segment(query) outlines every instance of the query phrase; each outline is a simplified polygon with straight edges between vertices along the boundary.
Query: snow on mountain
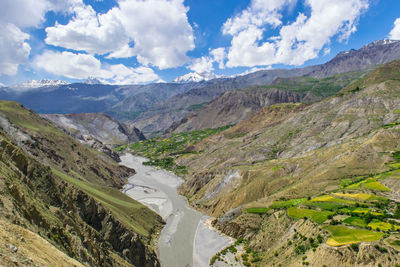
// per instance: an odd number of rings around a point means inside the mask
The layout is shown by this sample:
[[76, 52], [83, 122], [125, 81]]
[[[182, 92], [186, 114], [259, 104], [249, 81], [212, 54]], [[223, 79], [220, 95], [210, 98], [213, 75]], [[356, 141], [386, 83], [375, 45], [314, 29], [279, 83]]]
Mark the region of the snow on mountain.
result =
[[94, 77], [90, 76], [83, 82], [86, 84], [94, 85], [97, 84], [103, 84], [103, 82], [102, 82], [98, 79]]
[[22, 88], [20, 89], [27, 88], [33, 88], [46, 87], [50, 87], [69, 84], [68, 82], [60, 80], [53, 80], [43, 79], [41, 80], [31, 80], [18, 84], [11, 86], [14, 88]]
[[207, 81], [213, 79], [218, 78], [218, 76], [212, 73], [208, 72], [199, 73], [195, 72], [192, 72], [185, 75], [178, 77], [172, 81], [175, 83], [183, 83], [196, 82]]

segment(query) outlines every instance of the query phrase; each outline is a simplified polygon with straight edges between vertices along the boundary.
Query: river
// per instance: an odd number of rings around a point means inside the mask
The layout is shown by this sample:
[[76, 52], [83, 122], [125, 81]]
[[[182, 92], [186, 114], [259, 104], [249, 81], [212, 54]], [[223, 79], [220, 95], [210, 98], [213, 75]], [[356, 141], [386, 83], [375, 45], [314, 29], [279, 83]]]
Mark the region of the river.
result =
[[230, 238], [220, 235], [209, 226], [208, 220], [207, 216], [191, 208], [185, 198], [177, 193], [177, 189], [183, 181], [181, 178], [169, 172], [149, 166], [141, 165], [147, 159], [140, 157], [127, 154], [121, 156], [121, 164], [136, 170], [136, 174], [129, 178], [128, 182], [123, 189], [124, 193], [145, 205], [156, 212], [166, 221], [166, 226], [162, 229], [158, 243], [158, 254], [162, 267], [204, 267], [208, 266], [212, 256], [233, 242]]

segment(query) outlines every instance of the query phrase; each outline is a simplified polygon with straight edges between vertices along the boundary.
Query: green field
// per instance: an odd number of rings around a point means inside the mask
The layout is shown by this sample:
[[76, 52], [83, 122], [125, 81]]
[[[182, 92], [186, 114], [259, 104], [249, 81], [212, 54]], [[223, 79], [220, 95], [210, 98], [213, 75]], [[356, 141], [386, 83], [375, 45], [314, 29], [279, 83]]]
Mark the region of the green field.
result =
[[322, 227], [329, 232], [333, 237], [328, 240], [327, 244], [333, 246], [339, 246], [347, 244], [363, 242], [369, 242], [376, 241], [380, 239], [384, 236], [384, 233], [373, 231], [356, 229], [340, 226], [329, 225], [329, 226]]
[[174, 161], [175, 157], [184, 154], [197, 153], [186, 149], [191, 145], [210, 136], [217, 134], [231, 127], [231, 125], [213, 129], [198, 130], [190, 132], [178, 133], [174, 133], [167, 136], [148, 139], [128, 145], [124, 145], [115, 149], [118, 151], [124, 151], [128, 146], [132, 153], [148, 158], [150, 160], [144, 165], [158, 166], [182, 175], [186, 173], [186, 167], [176, 165]]
[[262, 214], [266, 213], [271, 209], [267, 208], [251, 208], [247, 209], [247, 212], [250, 213]]
[[363, 204], [355, 201], [345, 199], [337, 198], [334, 197], [329, 195], [324, 195], [312, 199], [311, 202], [328, 202], [344, 204], [349, 205], [353, 205], [358, 204], [356, 203]]
[[384, 222], [375, 219], [370, 223], [369, 222], [368, 226], [375, 230], [379, 229], [381, 230], [388, 231], [392, 230], [396, 230], [400, 229], [400, 227], [399, 226]]
[[293, 199], [285, 201], [276, 201], [271, 204], [270, 208], [279, 209], [287, 208], [299, 205], [307, 201], [307, 199], [305, 198], [302, 198], [298, 199]]
[[329, 215], [333, 215], [334, 213], [335, 212], [325, 211], [319, 211], [308, 209], [299, 208], [295, 207], [292, 207], [287, 210], [289, 216], [296, 219], [306, 218], [304, 217], [311, 218], [314, 222], [321, 223], [322, 223], [327, 220]]
[[344, 223], [356, 226], [363, 227], [367, 227], [368, 225], [365, 220], [359, 217], [353, 216], [348, 218], [347, 218], [344, 220], [343, 221]]
[[368, 178], [366, 179], [361, 181], [350, 185], [345, 188], [348, 189], [358, 189], [363, 188], [375, 191], [390, 191], [390, 189], [378, 182], [378, 178]]

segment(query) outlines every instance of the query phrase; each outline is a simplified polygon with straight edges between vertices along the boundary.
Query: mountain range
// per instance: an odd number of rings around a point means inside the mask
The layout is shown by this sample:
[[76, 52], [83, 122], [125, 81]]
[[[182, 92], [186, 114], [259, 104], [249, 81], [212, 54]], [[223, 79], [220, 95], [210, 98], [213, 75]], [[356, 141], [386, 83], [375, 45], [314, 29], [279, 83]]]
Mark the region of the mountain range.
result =
[[2, 88], [0, 94], [1, 99], [14, 100], [38, 112], [47, 114], [52, 113], [84, 113], [101, 112], [106, 113], [117, 119], [133, 122], [138, 128], [148, 135], [163, 133], [174, 123], [178, 122], [193, 111], [205, 105], [227, 91], [242, 89], [257, 85], [268, 86], [278, 78], [284, 78], [304, 76], [315, 78], [323, 78], [342, 73], [372, 69], [381, 64], [400, 58], [400, 41], [380, 40], [364, 46], [358, 50], [352, 50], [341, 53], [325, 64], [297, 69], [281, 69], [263, 70], [241, 76], [230, 78], [219, 78], [201, 82], [177, 83], [160, 83], [144, 85], [120, 86], [97, 84], [67, 84], [52, 86], [51, 89], [43, 87], [15, 94], [12, 88]]

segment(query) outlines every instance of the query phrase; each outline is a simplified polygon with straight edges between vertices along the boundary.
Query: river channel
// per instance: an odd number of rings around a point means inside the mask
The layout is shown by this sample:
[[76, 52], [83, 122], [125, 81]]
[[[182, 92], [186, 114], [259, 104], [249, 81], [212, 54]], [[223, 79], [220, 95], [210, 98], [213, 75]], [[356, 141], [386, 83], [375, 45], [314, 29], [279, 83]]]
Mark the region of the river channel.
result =
[[208, 220], [207, 216], [191, 208], [185, 198], [177, 193], [177, 189], [183, 181], [181, 178], [169, 172], [141, 164], [147, 159], [129, 154], [126, 154], [121, 157], [121, 164], [136, 170], [136, 174], [129, 178], [128, 182], [123, 189], [124, 193], [145, 205], [160, 215], [166, 222], [166, 224], [161, 232], [158, 242], [158, 254], [162, 267], [204, 267], [208, 266], [212, 256], [225, 247], [230, 245], [232, 241], [230, 238], [220, 235], [209, 226]]

